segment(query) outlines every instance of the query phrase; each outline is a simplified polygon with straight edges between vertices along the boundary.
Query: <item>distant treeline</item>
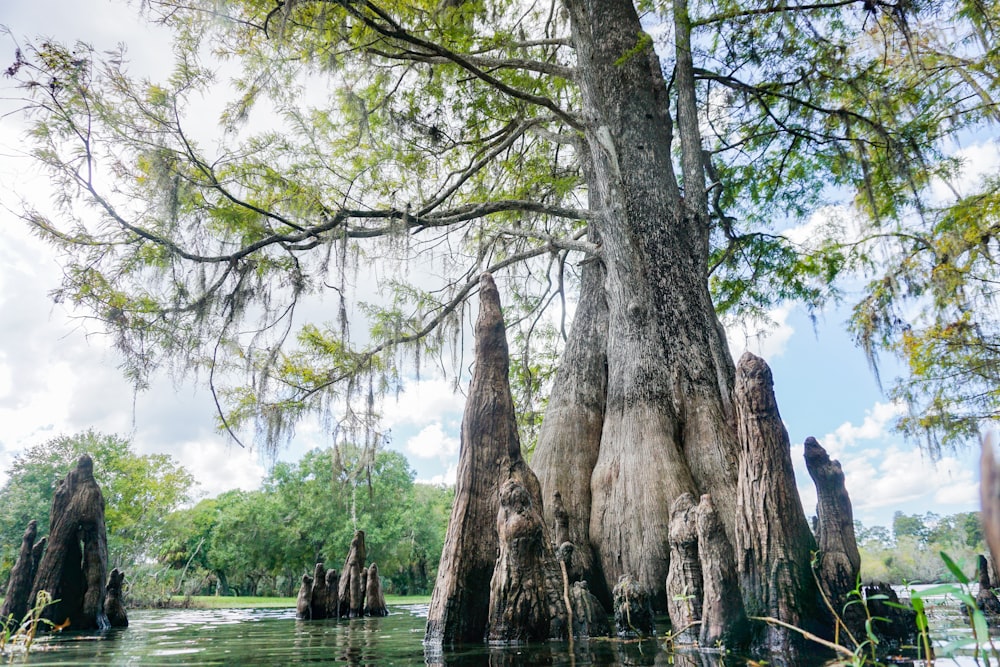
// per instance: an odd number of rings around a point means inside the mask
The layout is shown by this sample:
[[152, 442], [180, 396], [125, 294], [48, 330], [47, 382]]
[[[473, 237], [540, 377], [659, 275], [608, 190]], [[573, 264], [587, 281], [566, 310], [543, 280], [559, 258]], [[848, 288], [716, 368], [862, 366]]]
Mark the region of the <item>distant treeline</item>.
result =
[[862, 559], [861, 576], [863, 581], [881, 581], [893, 584], [954, 582], [955, 578], [944, 564], [939, 554], [944, 551], [971, 577], [975, 576], [976, 554], [987, 554], [979, 512], [960, 513], [943, 517], [931, 512], [921, 515], [895, 512], [891, 528], [880, 526], [865, 527], [860, 521], [855, 522], [856, 535]]
[[96, 476], [106, 499], [110, 566], [125, 569], [134, 601], [153, 604], [174, 595], [295, 595], [301, 575], [320, 561], [340, 570], [355, 529], [366, 531], [369, 561], [378, 563], [387, 594], [427, 594], [433, 586], [454, 490], [414, 482], [415, 475], [402, 453], [384, 449], [374, 451], [350, 445], [310, 451], [298, 463], [276, 463], [258, 491], [233, 490], [190, 506], [194, 479], [168, 455], [137, 455], [127, 439], [90, 432], [56, 439], [18, 454], [0, 491], [0, 582], [7, 582], [24, 528], [31, 519], [39, 520], [39, 534], [45, 535], [54, 484], [84, 450], [95, 458]]

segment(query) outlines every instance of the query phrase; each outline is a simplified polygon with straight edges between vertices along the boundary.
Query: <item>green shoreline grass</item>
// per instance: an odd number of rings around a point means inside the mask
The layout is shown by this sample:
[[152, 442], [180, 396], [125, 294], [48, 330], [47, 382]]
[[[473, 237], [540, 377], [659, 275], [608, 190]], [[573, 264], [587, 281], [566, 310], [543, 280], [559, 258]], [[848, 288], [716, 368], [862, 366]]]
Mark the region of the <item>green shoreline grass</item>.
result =
[[[296, 597], [250, 597], [228, 596], [192, 596], [188, 598], [181, 596], [171, 597], [169, 606], [178, 608], [185, 607], [203, 609], [220, 609], [271, 608], [296, 608]], [[414, 604], [427, 604], [431, 601], [429, 595], [422, 596], [386, 596], [386, 604], [391, 605]]]

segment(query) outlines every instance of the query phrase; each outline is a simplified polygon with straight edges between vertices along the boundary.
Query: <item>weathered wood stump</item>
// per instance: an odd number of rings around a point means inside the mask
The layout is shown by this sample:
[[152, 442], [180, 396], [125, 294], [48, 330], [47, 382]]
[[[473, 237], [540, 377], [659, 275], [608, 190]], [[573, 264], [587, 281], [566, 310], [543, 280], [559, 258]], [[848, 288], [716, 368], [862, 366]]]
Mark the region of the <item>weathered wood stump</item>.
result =
[[[819, 631], [815, 624], [818, 615], [816, 589], [810, 570], [811, 554], [817, 547], [803, 510], [796, 486], [787, 431], [782, 422], [774, 395], [771, 371], [763, 360], [748, 352], [743, 355], [737, 366], [734, 400], [736, 411], [738, 437], [741, 449], [737, 489], [736, 542], [736, 559], [745, 609], [752, 617], [773, 617], [797, 627]], [[800, 634], [774, 624], [767, 624], [756, 641], [757, 649], [794, 660], [804, 646]]]
[[976, 598], [976, 605], [984, 614], [989, 624], [995, 626], [1000, 624], [1000, 599], [998, 599], [992, 588], [988, 563], [985, 555], [979, 555], [977, 560], [978, 568], [979, 589]]
[[[571, 542], [569, 528], [569, 515], [563, 503], [560, 492], [557, 489], [553, 494], [553, 523], [554, 545], [557, 549], [563, 544], [567, 542]], [[570, 563], [565, 563], [569, 567]]]
[[373, 562], [368, 569], [366, 583], [366, 592], [364, 608], [364, 613], [366, 616], [379, 617], [387, 616], [389, 612], [385, 600], [378, 571], [377, 565]]
[[702, 610], [703, 586], [696, 519], [696, 506], [693, 494], [685, 493], [676, 498], [671, 507], [668, 533], [670, 546], [670, 558], [666, 582], [667, 610], [671, 621], [673, 641], [678, 644], [693, 644], [698, 640]]
[[339, 577], [337, 571], [331, 567], [326, 573], [325, 577], [327, 598], [326, 601], [326, 618], [339, 618]]
[[549, 635], [551, 617], [545, 588], [546, 578], [544, 558], [546, 551], [542, 517], [526, 488], [516, 479], [510, 478], [500, 490], [500, 509], [495, 523], [499, 539], [499, 553], [491, 584], [487, 639], [491, 642], [513, 642], [543, 640]]
[[573, 637], [578, 638], [598, 637], [610, 635], [610, 626], [608, 622], [608, 614], [596, 596], [592, 594], [586, 581], [582, 580], [576, 582], [572, 585], [570, 593], [573, 612]]
[[18, 557], [11, 572], [2, 608], [0, 608], [0, 625], [17, 627], [24, 619], [28, 610], [28, 602], [35, 576], [35, 568], [37, 564], [33, 557], [33, 550], [37, 533], [37, 521], [31, 520], [24, 532]]
[[613, 591], [615, 628], [617, 633], [620, 637], [652, 637], [655, 633], [655, 626], [652, 602], [642, 586], [633, 578], [626, 574], [621, 576]]
[[899, 604], [899, 599], [893, 588], [887, 584], [876, 582], [862, 587], [869, 615], [873, 618], [872, 626], [879, 639], [879, 650], [882, 655], [897, 651], [904, 646], [912, 646], [916, 644], [918, 637], [916, 622], [916, 612]]
[[709, 494], [703, 494], [696, 509], [696, 524], [703, 585], [703, 597], [699, 643], [703, 649], [734, 648], [744, 645], [749, 629], [740, 592], [735, 557], [721, 520]]
[[982, 512], [981, 518], [987, 543], [993, 563], [1000, 563], [1000, 450], [1000, 443], [995, 433], [991, 431], [983, 438], [981, 456], [981, 480], [980, 485]]
[[328, 596], [326, 588], [326, 569], [323, 562], [318, 562], [315, 565], [310, 595], [310, 620], [321, 620], [328, 617], [327, 608], [327, 604]]
[[73, 630], [108, 629], [109, 623], [104, 607], [105, 587], [107, 579], [107, 542], [104, 515], [104, 500], [100, 489], [93, 475], [93, 460], [87, 455], [82, 455], [76, 466], [56, 488], [51, 509], [48, 545], [39, 563], [29, 602], [30, 607], [41, 590], [47, 591], [55, 602], [42, 611], [42, 617], [58, 625], [69, 623], [68, 627]]
[[804, 456], [807, 468], [817, 490], [817, 526], [816, 535], [819, 551], [817, 575], [835, 609], [840, 610], [847, 601], [848, 593], [857, 587], [861, 561], [855, 535], [852, 504], [846, 489], [844, 474], [838, 460], [831, 460], [825, 449], [812, 437], [808, 437], [804, 444]]
[[303, 620], [311, 620], [311, 605], [313, 577], [307, 574], [303, 574], [297, 598], [296, 609], [296, 618]]
[[110, 573], [105, 592], [104, 604], [109, 623], [112, 628], [121, 628], [128, 627], [129, 623], [123, 600], [123, 586], [125, 578], [124, 573], [115, 568]]
[[362, 574], [365, 570], [366, 549], [365, 544], [365, 533], [358, 529], [353, 537], [340, 579], [338, 588], [339, 606], [339, 618], [355, 618], [363, 615], [365, 589], [362, 579]]
[[496, 527], [500, 508], [499, 493], [501, 485], [509, 478], [517, 479], [527, 492], [536, 507], [543, 507], [539, 482], [521, 456], [519, 436], [509, 384], [509, 356], [497, 287], [489, 273], [480, 278], [480, 307], [475, 329], [475, 348], [476, 360], [463, 418], [455, 496], [428, 615], [425, 642], [432, 645], [482, 641], [487, 633], [490, 605], [490, 588], [499, 549], [499, 539]]

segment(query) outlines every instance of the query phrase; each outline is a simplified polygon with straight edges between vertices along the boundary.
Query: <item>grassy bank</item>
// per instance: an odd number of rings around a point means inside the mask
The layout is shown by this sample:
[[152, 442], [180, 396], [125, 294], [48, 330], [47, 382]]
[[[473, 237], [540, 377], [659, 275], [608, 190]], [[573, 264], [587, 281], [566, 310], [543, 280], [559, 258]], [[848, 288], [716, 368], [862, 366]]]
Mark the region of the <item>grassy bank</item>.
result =
[[[247, 597], [225, 596], [192, 596], [188, 598], [177, 596], [170, 599], [169, 604], [164, 606], [180, 608], [221, 609], [244, 608], [294, 608], [296, 604], [296, 597]], [[387, 605], [416, 604], [426, 604], [430, 602], [430, 595], [425, 596], [386, 596]]]

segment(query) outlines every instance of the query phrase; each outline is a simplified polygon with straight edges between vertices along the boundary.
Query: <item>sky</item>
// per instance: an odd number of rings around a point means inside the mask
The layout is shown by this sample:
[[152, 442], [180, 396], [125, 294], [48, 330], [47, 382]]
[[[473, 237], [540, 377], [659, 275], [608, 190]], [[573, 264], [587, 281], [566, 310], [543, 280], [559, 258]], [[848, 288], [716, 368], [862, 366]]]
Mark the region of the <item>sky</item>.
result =
[[[58, 285], [60, 274], [56, 253], [29, 234], [14, 212], [21, 201], [44, 202], [50, 197], [44, 179], [23, 154], [23, 121], [14, 113], [9, 79], [0, 80], [0, 416], [0, 484], [13, 457], [24, 448], [88, 429], [130, 436], [138, 453], [167, 452], [193, 473], [199, 484], [199, 493], [208, 497], [232, 488], [253, 489], [260, 483], [271, 461], [253, 449], [242, 449], [216, 430], [215, 410], [208, 392], [192, 380], [156, 375], [148, 390], [136, 394], [122, 375], [108, 341], [63, 305], [54, 304], [47, 294]], [[815, 492], [803, 465], [801, 445], [807, 436], [814, 436], [843, 466], [856, 518], [868, 525], [891, 525], [893, 512], [950, 514], [978, 509], [978, 447], [932, 460], [891, 428], [900, 409], [883, 395], [865, 358], [845, 332], [846, 306], [809, 316], [802, 307], [789, 305], [774, 311], [776, 325], [768, 336], [747, 335], [731, 328], [729, 341], [735, 359], [747, 348], [768, 360], [773, 372], [778, 403], [789, 434], [800, 492], [807, 515], [814, 513]], [[102, 50], [126, 43], [132, 72], [159, 74], [171, 63], [168, 34], [141, 21], [132, 6], [116, 0], [3, 0], [0, 20], [18, 41], [43, 37], [69, 41], [79, 38]], [[403, 392], [383, 406], [384, 427], [391, 430], [391, 447], [405, 454], [421, 482], [454, 482], [464, 397], [445, 379], [407, 381]], [[330, 445], [332, 436], [316, 422], [305, 422], [278, 459], [295, 461], [311, 447]], [[968, 158], [969, 174], [1000, 168], [997, 143], [986, 139], [962, 148]], [[0, 70], [14, 61], [14, 40], [0, 34]], [[886, 359], [882, 377], [890, 379], [896, 369]]]

